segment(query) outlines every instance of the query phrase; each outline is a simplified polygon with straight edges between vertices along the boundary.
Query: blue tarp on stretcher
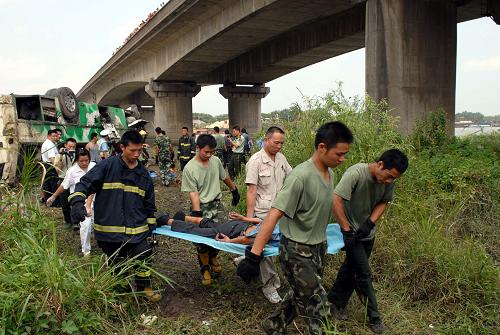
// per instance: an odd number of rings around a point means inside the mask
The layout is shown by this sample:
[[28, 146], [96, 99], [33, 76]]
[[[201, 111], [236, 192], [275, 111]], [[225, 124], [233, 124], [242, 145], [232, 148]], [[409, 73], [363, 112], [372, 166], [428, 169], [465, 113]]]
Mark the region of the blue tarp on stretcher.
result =
[[[214, 239], [191, 234], [176, 232], [172, 231], [170, 226], [164, 226], [157, 228], [154, 232], [155, 234], [168, 236], [185, 240], [197, 243], [200, 243], [208, 245], [220, 250], [236, 254], [243, 255], [245, 254], [246, 245], [233, 243], [221, 242]], [[338, 224], [329, 224], [327, 227], [327, 234], [328, 248], [327, 252], [330, 254], [337, 254], [344, 245], [342, 235]], [[264, 250], [264, 256], [275, 256], [279, 254], [279, 248], [277, 243], [271, 243], [273, 244], [268, 244]]]

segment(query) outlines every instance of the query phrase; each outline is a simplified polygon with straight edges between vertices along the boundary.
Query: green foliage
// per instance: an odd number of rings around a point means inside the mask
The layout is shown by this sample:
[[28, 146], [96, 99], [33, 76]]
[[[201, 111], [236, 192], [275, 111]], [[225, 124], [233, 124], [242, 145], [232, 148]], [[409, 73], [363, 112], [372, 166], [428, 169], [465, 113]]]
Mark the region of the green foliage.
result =
[[[387, 287], [403, 300], [403, 308], [411, 309], [420, 304], [431, 310], [441, 332], [460, 334], [492, 334], [498, 325], [499, 297], [499, 271], [495, 263], [499, 258], [498, 244], [500, 171], [498, 167], [500, 142], [500, 135], [477, 136], [463, 139], [454, 139], [447, 135], [443, 110], [430, 113], [427, 118], [419, 123], [414, 134], [406, 138], [402, 137], [396, 129], [396, 119], [390, 115], [386, 102], [377, 103], [368, 98], [346, 98], [339, 88], [321, 98], [306, 99], [304, 108], [297, 105], [291, 108], [294, 118], [293, 122], [282, 122], [286, 132], [286, 142], [282, 151], [293, 167], [310, 157], [314, 151], [315, 130], [323, 123], [335, 120], [345, 122], [354, 133], [355, 141], [351, 146], [348, 158], [336, 171], [338, 178], [350, 166], [356, 163], [373, 161], [386, 149], [396, 147], [406, 152], [410, 159], [410, 168], [397, 183], [396, 196], [385, 217], [378, 225], [377, 244], [371, 261], [376, 279], [382, 287]], [[328, 328], [335, 333], [336, 325], [329, 324]], [[390, 314], [400, 314], [400, 311], [390, 311]], [[338, 268], [338, 264], [334, 264], [333, 273]]]
[[416, 149], [419, 151], [426, 149], [435, 150], [447, 144], [451, 141], [451, 137], [448, 135], [446, 127], [446, 113], [442, 108], [428, 113], [426, 118], [417, 122], [417, 124], [413, 132], [412, 139]]
[[[74, 256], [60, 253], [57, 243], [55, 223], [42, 214], [38, 203], [35, 199], [36, 191], [32, 186], [31, 178], [21, 178], [26, 184], [20, 184], [16, 189], [0, 188], [0, 234], [2, 238], [0, 242], [0, 334], [88, 334], [114, 331], [113, 323], [121, 323], [128, 322], [128, 311], [133, 310], [136, 297], [132, 294], [119, 293], [123, 287], [127, 287], [134, 274], [133, 267], [144, 265], [136, 260], [128, 260], [119, 269], [107, 266], [105, 256], [84, 259]], [[29, 169], [34, 163], [26, 159], [24, 166]], [[31, 174], [24, 171], [21, 176]]]

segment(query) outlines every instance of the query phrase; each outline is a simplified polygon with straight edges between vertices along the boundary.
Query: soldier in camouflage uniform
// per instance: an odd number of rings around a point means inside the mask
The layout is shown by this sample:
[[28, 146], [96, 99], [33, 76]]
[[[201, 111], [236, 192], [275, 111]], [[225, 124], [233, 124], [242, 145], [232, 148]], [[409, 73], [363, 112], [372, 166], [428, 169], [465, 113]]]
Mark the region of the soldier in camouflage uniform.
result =
[[276, 197], [268, 214], [265, 219], [252, 247], [247, 247], [244, 260], [238, 265], [237, 274], [247, 283], [259, 275], [262, 252], [278, 220], [282, 236], [280, 242], [280, 264], [283, 270], [284, 276], [291, 286], [277, 310], [261, 323], [267, 334], [285, 334], [287, 325], [298, 315], [304, 316], [307, 328], [305, 334], [323, 334], [323, 321], [330, 315], [330, 304], [325, 290], [322, 284], [322, 279], [326, 249], [326, 228], [331, 219], [334, 190], [333, 186], [334, 176], [332, 169], [343, 162], [353, 139], [351, 131], [341, 122], [330, 122], [320, 127], [317, 132], [315, 141], [316, 149], [311, 159], [298, 165], [286, 178], [283, 187]]
[[[207, 134], [203, 134], [198, 137], [196, 146], [198, 150], [196, 156], [187, 163], [183, 170], [181, 191], [188, 192], [191, 203], [191, 216], [208, 218], [220, 223], [224, 221], [224, 208], [221, 202], [222, 195], [220, 185], [221, 180], [230, 188], [233, 198], [232, 203], [234, 207], [238, 204], [240, 197], [238, 190], [232, 180], [226, 174], [220, 159], [213, 155], [216, 147], [216, 142], [213, 136]], [[222, 269], [217, 257], [218, 251], [212, 247], [201, 244], [196, 244], [198, 255], [198, 260], [200, 265], [203, 285], [210, 285], [212, 278], [211, 270], [214, 275], [218, 275]]]
[[162, 185], [168, 186], [170, 181], [167, 175], [171, 164], [172, 163], [171, 158], [171, 151], [173, 150], [170, 138], [168, 136], [164, 135], [161, 128], [157, 127], [155, 131], [157, 135], [155, 139], [155, 143], [159, 166], [159, 173]]

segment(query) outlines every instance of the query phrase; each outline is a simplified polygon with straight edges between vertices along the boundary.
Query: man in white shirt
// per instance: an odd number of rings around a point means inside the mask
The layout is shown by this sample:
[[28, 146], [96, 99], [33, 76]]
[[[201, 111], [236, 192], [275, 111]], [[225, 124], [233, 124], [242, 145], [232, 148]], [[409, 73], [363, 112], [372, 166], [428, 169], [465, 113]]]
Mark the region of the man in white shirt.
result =
[[[284, 131], [278, 127], [273, 126], [268, 129], [265, 135], [263, 149], [251, 156], [246, 166], [246, 175], [247, 193], [246, 197], [247, 213], [247, 217], [256, 217], [263, 220], [269, 211], [272, 203], [282, 187], [286, 177], [292, 170], [285, 156], [279, 152], [281, 149], [285, 139]], [[280, 279], [275, 266], [273, 257], [267, 257], [260, 264], [260, 279], [263, 284], [262, 291], [265, 297], [272, 303], [278, 303], [282, 300], [277, 291], [280, 286]]]
[[41, 150], [41, 158], [44, 165], [46, 169], [46, 173], [43, 185], [43, 189], [42, 202], [45, 202], [55, 191], [57, 187], [58, 175], [54, 167], [54, 161], [57, 155], [59, 154], [57, 149], [56, 142], [58, 138], [58, 130], [54, 129], [50, 129], [47, 134], [47, 138], [42, 145]]

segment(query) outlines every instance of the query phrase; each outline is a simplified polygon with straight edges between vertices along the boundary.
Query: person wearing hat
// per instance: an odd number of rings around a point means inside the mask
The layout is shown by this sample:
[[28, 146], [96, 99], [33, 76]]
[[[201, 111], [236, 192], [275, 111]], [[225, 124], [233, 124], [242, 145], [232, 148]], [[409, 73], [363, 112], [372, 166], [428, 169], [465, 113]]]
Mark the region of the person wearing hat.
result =
[[99, 140], [97, 144], [98, 145], [99, 155], [100, 156], [101, 160], [106, 159], [109, 157], [109, 139], [110, 131], [107, 129], [103, 129], [100, 133], [101, 138]]

